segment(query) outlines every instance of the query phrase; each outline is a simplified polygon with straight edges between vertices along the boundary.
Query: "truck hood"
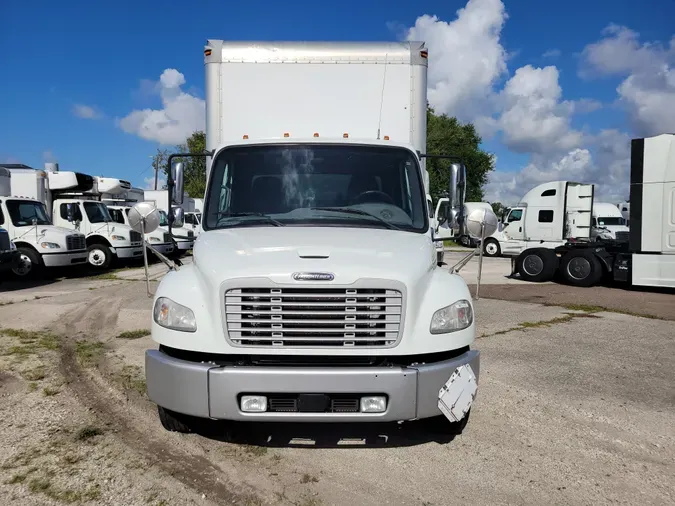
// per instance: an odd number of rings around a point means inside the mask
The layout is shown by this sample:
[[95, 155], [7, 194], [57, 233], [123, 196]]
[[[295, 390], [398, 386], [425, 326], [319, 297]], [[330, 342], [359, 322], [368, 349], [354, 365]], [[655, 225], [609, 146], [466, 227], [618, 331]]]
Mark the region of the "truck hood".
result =
[[298, 272], [326, 272], [334, 274], [333, 284], [350, 284], [360, 278], [397, 279], [410, 288], [412, 284], [420, 282], [436, 268], [436, 251], [429, 235], [400, 231], [365, 228], [299, 227], [255, 227], [213, 231], [201, 234], [195, 242], [193, 253], [194, 264], [205, 282], [214, 288], [225, 280], [243, 277], [266, 277], [278, 283], [293, 283], [292, 274]]
[[[64, 246], [67, 236], [76, 235], [85, 235], [78, 231], [52, 225], [37, 225], [37, 232], [39, 240], [42, 241], [55, 242]], [[36, 227], [32, 226], [19, 227], [15, 227], [13, 240], [24, 239], [22, 240], [30, 241], [35, 239]]]

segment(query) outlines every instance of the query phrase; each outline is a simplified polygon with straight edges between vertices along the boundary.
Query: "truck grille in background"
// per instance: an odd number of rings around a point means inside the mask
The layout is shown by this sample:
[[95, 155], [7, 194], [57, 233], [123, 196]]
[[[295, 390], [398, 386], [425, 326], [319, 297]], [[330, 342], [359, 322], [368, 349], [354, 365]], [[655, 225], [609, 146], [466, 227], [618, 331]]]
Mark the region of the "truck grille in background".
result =
[[141, 241], [141, 235], [140, 233], [135, 231], [131, 231], [130, 234], [130, 239], [131, 243], [140, 243]]
[[168, 233], [164, 233], [163, 238], [164, 243], [170, 243], [171, 241], [171, 235]]
[[6, 251], [10, 249], [10, 240], [8, 232], [4, 231], [5, 230], [0, 230], [0, 251]]
[[400, 291], [388, 289], [351, 289], [296, 287], [290, 288], [245, 288], [228, 290], [225, 295], [226, 326], [230, 340], [235, 344], [246, 346], [306, 346], [313, 347], [372, 346], [376, 347], [393, 345], [398, 339], [402, 324], [402, 295]]
[[66, 238], [66, 242], [67, 250], [81, 250], [86, 248], [86, 240], [84, 235], [68, 235]]
[[190, 230], [190, 231], [187, 232], [187, 237], [189, 238], [193, 238], [194, 236], [194, 232]]
[[618, 242], [629, 242], [629, 232], [621, 231], [615, 233], [617, 243]]

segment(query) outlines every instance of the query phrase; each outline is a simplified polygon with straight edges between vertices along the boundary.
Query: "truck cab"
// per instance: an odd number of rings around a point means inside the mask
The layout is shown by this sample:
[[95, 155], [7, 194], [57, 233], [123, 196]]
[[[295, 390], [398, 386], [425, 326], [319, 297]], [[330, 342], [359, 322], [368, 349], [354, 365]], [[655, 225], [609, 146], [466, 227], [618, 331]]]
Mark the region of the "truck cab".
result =
[[126, 225], [114, 222], [106, 205], [99, 199], [104, 195], [130, 189], [131, 185], [127, 182], [112, 178], [96, 178], [80, 173], [60, 171], [52, 169], [48, 174], [53, 195], [52, 216], [56, 225], [78, 231], [86, 235], [87, 257], [89, 265], [97, 269], [108, 269], [116, 259], [129, 260], [142, 257], [143, 252], [143, 243], [141, 235]]
[[70, 267], [85, 264], [87, 260], [86, 243], [84, 234], [61, 227], [54, 226], [46, 206], [51, 204], [51, 195], [46, 172], [34, 169], [26, 165], [14, 164], [0, 167], [0, 187], [0, 226], [6, 230], [10, 239], [14, 243], [20, 259], [12, 265], [13, 274], [20, 278], [38, 277], [42, 268]]
[[10, 239], [8, 231], [0, 226], [0, 282], [4, 281], [15, 267], [17, 266], [20, 260], [20, 254], [15, 245]]
[[[205, 48], [207, 181], [200, 235], [194, 243], [193, 262], [172, 270], [161, 281], [153, 298], [152, 337], [160, 348], [147, 350], [145, 364], [148, 397], [157, 404], [160, 421], [167, 430], [188, 431], [196, 418], [249, 422], [357, 423], [427, 419], [440, 421], [453, 432], [466, 423], [478, 386], [479, 352], [473, 348], [475, 328], [473, 299], [461, 275], [438, 267], [436, 236], [430, 220], [428, 175], [426, 169], [427, 50], [423, 42], [244, 42], [209, 40]], [[166, 204], [170, 227], [181, 215], [183, 170], [180, 162], [170, 168]], [[466, 195], [466, 172], [463, 164], [452, 163], [449, 170], [450, 214], [435, 219], [452, 220]], [[256, 99], [242, 100], [255, 87]]]
[[629, 228], [625, 225], [626, 221], [618, 207], [610, 203], [595, 202], [593, 207], [591, 235], [591, 239], [596, 241], [609, 240], [614, 240], [620, 242], [628, 242], [629, 238]]

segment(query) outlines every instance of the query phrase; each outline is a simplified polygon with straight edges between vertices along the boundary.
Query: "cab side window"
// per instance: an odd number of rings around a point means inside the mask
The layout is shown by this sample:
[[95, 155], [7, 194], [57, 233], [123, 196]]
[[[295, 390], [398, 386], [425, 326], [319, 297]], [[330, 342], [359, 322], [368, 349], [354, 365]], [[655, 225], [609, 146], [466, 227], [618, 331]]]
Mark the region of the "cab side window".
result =
[[518, 209], [516, 209], [511, 211], [508, 217], [507, 222], [510, 223], [516, 221], [520, 221], [522, 217], [522, 210]]

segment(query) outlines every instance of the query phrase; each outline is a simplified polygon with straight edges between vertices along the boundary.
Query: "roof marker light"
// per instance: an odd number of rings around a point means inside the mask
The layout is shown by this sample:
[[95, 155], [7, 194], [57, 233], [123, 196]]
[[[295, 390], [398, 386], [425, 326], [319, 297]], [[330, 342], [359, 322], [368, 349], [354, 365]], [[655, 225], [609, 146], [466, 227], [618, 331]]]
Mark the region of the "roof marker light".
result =
[[343, 133], [343, 138], [348, 138], [349, 136], [349, 134], [347, 133]]
[[313, 135], [313, 137], [317, 138], [319, 137], [319, 133], [315, 132]]
[[248, 139], [250, 137], [246, 134], [244, 134], [243, 137], [244, 140]]
[[287, 131], [285, 134], [284, 132], [284, 137], [286, 138], [290, 137], [290, 135]]
[[385, 135], [384, 138], [385, 142], [386, 141], [390, 140], [389, 136], [387, 135]]

